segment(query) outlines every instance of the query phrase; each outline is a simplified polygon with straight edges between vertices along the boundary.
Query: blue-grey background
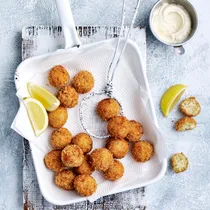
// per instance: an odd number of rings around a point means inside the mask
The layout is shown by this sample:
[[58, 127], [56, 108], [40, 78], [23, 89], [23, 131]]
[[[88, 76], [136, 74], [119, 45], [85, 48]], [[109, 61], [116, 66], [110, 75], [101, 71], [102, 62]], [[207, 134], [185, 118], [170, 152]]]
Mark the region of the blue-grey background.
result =
[[[147, 187], [146, 193], [148, 209], [154, 210], [173, 209], [171, 210], [196, 209], [210, 209], [209, 193], [210, 191], [210, 145], [209, 141], [210, 137], [209, 121], [210, 111], [209, 107], [210, 99], [210, 90], [209, 86], [210, 76], [210, 50], [209, 48], [210, 40], [209, 36], [210, 32], [210, 2], [203, 0], [193, 0], [198, 10], [200, 21], [199, 31], [192, 42], [186, 46], [187, 53], [182, 58], [174, 56], [172, 49], [157, 42], [148, 30], [147, 37], [148, 41], [147, 64], [148, 76], [160, 127], [164, 134], [168, 147], [168, 157], [175, 152], [185, 151], [189, 157], [191, 166], [188, 173], [176, 175], [169, 169], [164, 179], [152, 186]], [[0, 196], [0, 209], [23, 209], [22, 196], [22, 138], [9, 128], [18, 109], [18, 101], [15, 95], [15, 88], [13, 77], [16, 68], [21, 61], [21, 30], [23, 26], [34, 25], [59, 25], [59, 20], [56, 9], [55, 4], [53, 0], [10, 0], [6, 1], [0, 1], [0, 91], [1, 98], [0, 103]], [[189, 86], [189, 93], [197, 96], [202, 105], [202, 111], [201, 115], [198, 119], [198, 127], [195, 131], [182, 134], [178, 134], [173, 131], [171, 121], [176, 119], [176, 112], [173, 113], [171, 118], [167, 119], [163, 118], [160, 112], [159, 107], [160, 94], [168, 87], [175, 83], [187, 83]], [[121, 0], [72, 0], [71, 5], [75, 21], [77, 25], [119, 25], [121, 8], [120, 6]], [[142, 1], [140, 13], [137, 18], [136, 25], [147, 26], [148, 22], [149, 11], [156, 0]], [[129, 0], [127, 13], [128, 21], [134, 7], [135, 0]]]

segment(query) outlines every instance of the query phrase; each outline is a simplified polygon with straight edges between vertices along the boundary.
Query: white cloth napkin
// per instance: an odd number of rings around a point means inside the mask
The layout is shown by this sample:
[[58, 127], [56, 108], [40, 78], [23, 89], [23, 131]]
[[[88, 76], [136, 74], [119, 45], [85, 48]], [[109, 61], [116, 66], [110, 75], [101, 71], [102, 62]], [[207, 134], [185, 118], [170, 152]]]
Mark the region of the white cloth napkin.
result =
[[[148, 101], [148, 95], [144, 81], [144, 71], [140, 67], [138, 55], [134, 52], [132, 47], [128, 45], [126, 50], [117, 69], [114, 79], [114, 95], [122, 104], [125, 116], [129, 119], [134, 119], [142, 123], [144, 130], [144, 135], [142, 139], [150, 141], [154, 145], [155, 153], [151, 160], [145, 163], [139, 163], [135, 162], [130, 153], [125, 158], [120, 160], [123, 164], [125, 168], [125, 175], [119, 180], [114, 182], [103, 179], [103, 174], [99, 172], [94, 172], [93, 175], [98, 184], [97, 192], [88, 198], [91, 202], [102, 196], [109, 194], [115, 189], [120, 187], [139, 178], [146, 171], [151, 170], [165, 159], [165, 146], [163, 138], [158, 129], [150, 118], [145, 107]], [[18, 133], [30, 142], [36, 145], [39, 150], [45, 154], [53, 148], [49, 143], [49, 139], [53, 129], [49, 127], [43, 134], [38, 137], [35, 136], [26, 112], [24, 105], [21, 101], [22, 98], [28, 95], [26, 85], [29, 81], [40, 85], [46, 88], [56, 94], [57, 90], [51, 87], [48, 82], [47, 79], [48, 72], [51, 67], [58, 64], [63, 65], [69, 72], [71, 79], [79, 71], [83, 69], [87, 69], [94, 75], [95, 81], [95, 86], [93, 91], [98, 91], [104, 88], [108, 67], [114, 51], [115, 41], [114, 40], [103, 43], [97, 44], [90, 48], [89, 50], [87, 46], [76, 51], [75, 50], [64, 50], [61, 54], [55, 53], [49, 56], [45, 56], [45, 59], [39, 58], [28, 61], [20, 66], [22, 74], [27, 71], [27, 77], [21, 76], [21, 85], [17, 92], [17, 95], [20, 99], [20, 107], [11, 127]], [[68, 109], [68, 120], [65, 126], [70, 130], [73, 135], [84, 131], [79, 120], [79, 105], [72, 109]], [[93, 139], [94, 145], [93, 149], [103, 147], [105, 146], [105, 140]], [[80, 95], [80, 102], [86, 94], [84, 95]], [[47, 168], [43, 170], [48, 170]]]

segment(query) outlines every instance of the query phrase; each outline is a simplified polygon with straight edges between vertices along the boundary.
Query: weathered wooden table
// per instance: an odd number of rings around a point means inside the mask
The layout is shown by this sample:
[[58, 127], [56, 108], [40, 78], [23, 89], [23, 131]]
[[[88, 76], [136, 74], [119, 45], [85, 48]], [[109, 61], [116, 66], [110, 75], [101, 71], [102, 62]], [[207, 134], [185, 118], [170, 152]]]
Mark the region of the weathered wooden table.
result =
[[[207, 22], [210, 17], [209, 9], [210, 5], [202, 0], [197, 3], [193, 0], [197, 7], [202, 13], [200, 16], [200, 26], [198, 32], [193, 39], [185, 45], [186, 53], [182, 56], [175, 56], [172, 48], [162, 44], [153, 37], [148, 29], [147, 32], [147, 74], [156, 113], [160, 129], [166, 140], [168, 153], [168, 159], [173, 154], [177, 152], [184, 152], [190, 160], [190, 168], [185, 172], [181, 174], [175, 174], [169, 167], [165, 176], [162, 180], [152, 185], [145, 188], [134, 190], [105, 197], [98, 200], [94, 203], [85, 202], [72, 205], [65, 209], [134, 209], [161, 210], [210, 210], [210, 204], [209, 196], [210, 188], [210, 145], [209, 141], [210, 135], [210, 90], [209, 86], [210, 76], [210, 43], [209, 38], [210, 28]], [[159, 108], [160, 98], [164, 91], [172, 85], [179, 83], [188, 85], [188, 89], [184, 97], [192, 95], [196, 97], [201, 104], [202, 109], [200, 115], [196, 117], [197, 125], [196, 129], [190, 131], [178, 133], [174, 130], [174, 123], [178, 118], [182, 116], [176, 106], [168, 118], [164, 118]], [[24, 198], [25, 207], [29, 209], [58, 209], [59, 207], [53, 206], [46, 202], [42, 197], [38, 187], [29, 149], [27, 142], [24, 142], [25, 151], [23, 164], [24, 168], [23, 172]], [[38, 40], [39, 29], [33, 27], [24, 29], [23, 40], [23, 59], [35, 55], [41, 49], [46, 53], [48, 50], [45, 40]], [[45, 29], [45, 37], [51, 37], [50, 41], [52, 45], [51, 51], [63, 46], [63, 39], [60, 28], [55, 28]], [[94, 28], [90, 28], [83, 29], [83, 34], [90, 35], [94, 32]], [[110, 27], [107, 31], [112, 31]], [[38, 44], [43, 48], [38, 48]], [[115, 36], [112, 32], [111, 36]]]
[[[141, 210], [145, 209], [144, 192], [144, 188], [132, 190], [104, 197], [99, 199], [95, 203], [86, 202], [82, 202], [63, 207], [55, 206], [49, 203], [43, 198], [39, 189], [38, 183], [36, 177], [35, 171], [32, 160], [29, 143], [26, 139], [23, 142], [24, 151], [23, 170], [23, 190], [24, 208], [27, 209], [82, 209], [80, 210], [89, 209], [111, 209], [115, 210], [122, 209], [137, 209]], [[43, 54], [49, 52], [54, 51], [59, 48], [63, 48], [64, 44], [64, 40], [62, 31], [61, 27], [52, 27], [38, 26], [36, 27], [27, 27], [23, 29], [22, 34], [22, 58], [23, 60], [32, 56]], [[86, 27], [77, 27], [78, 32], [83, 44], [101, 40], [110, 38], [118, 36], [120, 30], [116, 27], [101, 27], [90, 26]], [[130, 38], [132, 39], [137, 43], [141, 50], [144, 61], [144, 65], [146, 65], [146, 37], [145, 30], [138, 27], [132, 30]], [[126, 32], [127, 28], [123, 31]]]
[[[199, 15], [199, 28], [193, 40], [185, 45], [186, 50], [186, 54], [180, 57], [175, 56], [172, 48], [162, 44], [153, 37], [149, 30], [147, 30], [147, 74], [160, 129], [164, 136], [167, 143], [168, 157], [177, 152], [184, 152], [188, 157], [190, 161], [190, 166], [189, 170], [181, 174], [174, 174], [169, 168], [164, 178], [157, 183], [145, 188], [146, 210], [210, 210], [210, 204], [209, 194], [210, 190], [210, 88], [209, 84], [210, 78], [210, 26], [209, 22], [210, 18], [210, 1], [204, 0], [190, 0], [195, 6]], [[10, 0], [8, 1], [1, 1], [0, 26], [1, 24], [0, 40], [1, 46], [0, 61], [0, 85], [1, 89], [0, 112], [1, 113], [0, 122], [1, 128], [0, 133], [1, 145], [0, 152], [1, 170], [0, 189], [0, 209], [10, 210], [22, 210], [22, 173], [21, 171], [22, 155], [21, 137], [10, 129], [10, 126], [18, 109], [18, 100], [15, 95], [14, 72], [21, 60], [20, 52], [21, 48], [21, 28], [25, 25], [36, 24], [49, 24], [58, 25], [59, 23], [55, 2], [51, 0]], [[159, 109], [160, 98], [165, 89], [176, 83], [188, 84], [188, 94], [196, 96], [201, 104], [202, 108], [201, 115], [196, 118], [198, 124], [196, 129], [192, 131], [181, 133], [174, 132], [174, 123], [180, 116], [177, 107], [175, 109], [167, 119], [163, 117]], [[121, 9], [120, 5], [123, 0], [72, 0], [72, 10], [74, 15], [75, 23], [83, 25], [91, 24], [110, 25], [119, 25], [120, 19]], [[35, 190], [37, 185], [36, 179], [33, 173], [33, 167], [30, 165], [32, 173], [27, 173], [30, 182], [27, 182], [29, 191], [29, 200], [33, 209], [44, 209], [40, 203], [46, 204], [40, 194], [39, 190]], [[148, 0], [146, 1], [141, 1], [141, 8], [136, 23], [140, 25], [148, 26], [149, 13], [153, 5], [157, 0]], [[118, 200], [123, 200], [135, 204], [141, 202], [141, 197], [136, 198], [135, 196], [130, 197], [131, 193], [129, 192], [118, 195]], [[133, 1], [128, 1], [130, 4], [128, 11], [128, 21], [130, 20], [132, 12], [132, 5]], [[108, 200], [104, 201], [106, 208], [112, 202], [113, 196]], [[24, 164], [32, 165], [31, 161], [25, 159]], [[32, 55], [28, 51], [25, 58]], [[42, 41], [42, 48], [46, 44]], [[94, 205], [88, 204], [89, 208], [89, 209]], [[60, 46], [64, 42], [60, 40]], [[30, 44], [34, 45], [32, 39]], [[47, 209], [54, 209], [50, 207]]]

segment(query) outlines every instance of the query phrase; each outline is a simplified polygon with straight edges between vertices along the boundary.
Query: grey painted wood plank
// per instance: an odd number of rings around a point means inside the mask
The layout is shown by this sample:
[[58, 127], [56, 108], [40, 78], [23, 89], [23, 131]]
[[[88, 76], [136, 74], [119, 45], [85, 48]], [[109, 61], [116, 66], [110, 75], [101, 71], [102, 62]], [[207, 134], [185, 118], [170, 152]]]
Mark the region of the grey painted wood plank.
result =
[[[75, 209], [79, 210], [90, 209], [111, 209], [115, 210], [122, 209], [137, 209], [142, 210], [146, 208], [144, 203], [145, 195], [145, 188], [136, 189], [104, 197], [99, 199], [93, 203], [88, 202], [82, 202], [62, 207], [60, 206], [55, 206], [49, 203], [43, 198], [39, 189], [38, 183], [36, 177], [36, 173], [34, 168], [32, 159], [31, 154], [30, 147], [27, 140], [24, 140], [23, 143], [24, 150], [23, 169], [23, 193], [24, 209], [47, 209], [57, 209], [61, 210], [68, 209]], [[22, 35], [22, 61], [30, 57], [53, 51], [60, 48], [64, 48], [64, 40], [61, 26], [33, 26], [23, 28]], [[95, 26], [78, 26], [77, 28], [79, 36], [84, 44], [114, 37], [117, 37], [120, 29], [117, 27], [112, 26], [112, 27], [107, 26], [103, 27]], [[145, 30], [141, 30], [140, 28], [133, 28], [130, 38], [135, 41], [144, 53], [142, 55], [146, 61], [146, 47]], [[124, 33], [128, 30], [125, 28]], [[144, 39], [140, 39], [140, 37], [144, 37]], [[144, 36], [141, 35], [144, 33]]]

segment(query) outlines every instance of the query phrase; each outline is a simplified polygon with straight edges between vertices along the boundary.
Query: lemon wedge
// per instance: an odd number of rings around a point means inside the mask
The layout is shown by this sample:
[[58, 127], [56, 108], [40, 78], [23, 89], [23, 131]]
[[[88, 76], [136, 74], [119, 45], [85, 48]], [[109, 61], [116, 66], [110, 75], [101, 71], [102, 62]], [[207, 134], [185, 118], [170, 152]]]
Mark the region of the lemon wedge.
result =
[[55, 110], [59, 107], [60, 103], [60, 102], [54, 95], [44, 88], [37, 85], [33, 83], [29, 82], [27, 85], [28, 90], [31, 96], [32, 97], [36, 99], [41, 102], [47, 111], [53, 111]]
[[45, 108], [42, 104], [42, 103], [37, 100], [33, 98], [28, 97], [28, 98], [23, 99], [23, 101], [27, 110], [28, 115], [34, 131], [36, 136], [38, 136], [44, 132], [48, 126], [48, 116], [47, 112]]
[[178, 102], [183, 94], [187, 87], [186, 85], [181, 84], [177, 84], [173, 86], [172, 86], [168, 89], [166, 91], [163, 95], [161, 99], [161, 103], [160, 104], [162, 112], [166, 117], [168, 116], [174, 107]]

